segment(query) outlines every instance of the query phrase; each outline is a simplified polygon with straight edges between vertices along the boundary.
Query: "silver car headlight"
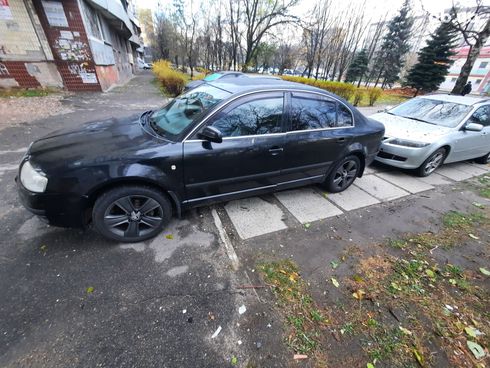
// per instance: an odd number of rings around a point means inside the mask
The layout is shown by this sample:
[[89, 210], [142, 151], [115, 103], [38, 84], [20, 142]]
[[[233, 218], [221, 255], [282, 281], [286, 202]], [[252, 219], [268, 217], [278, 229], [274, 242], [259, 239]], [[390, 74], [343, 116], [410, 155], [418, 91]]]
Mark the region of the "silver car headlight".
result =
[[394, 145], [403, 146], [407, 147], [420, 148], [428, 146], [430, 143], [419, 142], [409, 141], [411, 140], [399, 139], [397, 138], [387, 142], [385, 142]]
[[32, 192], [41, 193], [45, 191], [48, 181], [44, 173], [38, 171], [33, 168], [29, 161], [25, 161], [21, 169], [20, 176], [20, 180], [23, 186], [28, 190]]

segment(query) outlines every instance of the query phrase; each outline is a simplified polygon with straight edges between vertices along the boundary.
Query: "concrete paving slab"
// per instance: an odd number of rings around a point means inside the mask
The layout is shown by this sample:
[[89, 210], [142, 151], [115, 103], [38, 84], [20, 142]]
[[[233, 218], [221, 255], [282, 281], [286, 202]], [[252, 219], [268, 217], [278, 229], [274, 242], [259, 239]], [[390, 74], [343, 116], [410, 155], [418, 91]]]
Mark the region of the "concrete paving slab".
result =
[[433, 185], [445, 185], [453, 183], [453, 181], [444, 176], [440, 175], [436, 172], [434, 173], [433, 173], [427, 177], [419, 177], [418, 179], [428, 184]]
[[455, 163], [453, 164], [448, 164], [444, 165], [438, 169], [437, 168], [437, 173], [444, 176], [456, 181], [460, 181], [468, 179], [472, 177], [473, 175], [464, 171], [463, 171], [459, 168], [462, 167], [462, 163]]
[[379, 170], [375, 169], [377, 168], [371, 167], [366, 167], [364, 171], [364, 175], [374, 174], [375, 173], [379, 171]]
[[406, 191], [374, 175], [367, 175], [356, 180], [356, 185], [362, 189], [376, 198], [383, 201], [387, 201], [403, 197], [410, 194]]
[[479, 167], [475, 165], [471, 165], [468, 163], [460, 163], [459, 167], [458, 165], [458, 170], [460, 170], [472, 175], [473, 176], [477, 176], [482, 175], [488, 173], [488, 170], [485, 169], [485, 165], [481, 165], [481, 167]]
[[420, 180], [417, 177], [411, 176], [401, 172], [393, 171], [395, 172], [383, 173], [378, 173], [377, 176], [389, 182], [398, 186], [411, 193], [416, 193], [425, 191], [430, 190], [434, 188], [433, 186]]
[[342, 211], [323, 197], [311, 187], [275, 193], [276, 198], [286, 207], [288, 211], [292, 213], [295, 218], [302, 224], [315, 221], [342, 214]]
[[284, 215], [283, 211], [277, 206], [267, 202], [257, 197], [253, 197], [240, 200], [233, 201], [226, 204], [225, 209], [238, 234], [242, 239], [246, 239], [276, 231], [288, 228], [282, 219]]
[[356, 209], [368, 206], [379, 203], [380, 201], [356, 186], [353, 185], [343, 192], [339, 193], [328, 194], [328, 199], [346, 211], [350, 211]]
[[485, 164], [487, 165], [481, 164], [480, 164], [472, 162], [468, 162], [469, 165], [480, 168], [488, 173], [490, 172], [490, 164]]

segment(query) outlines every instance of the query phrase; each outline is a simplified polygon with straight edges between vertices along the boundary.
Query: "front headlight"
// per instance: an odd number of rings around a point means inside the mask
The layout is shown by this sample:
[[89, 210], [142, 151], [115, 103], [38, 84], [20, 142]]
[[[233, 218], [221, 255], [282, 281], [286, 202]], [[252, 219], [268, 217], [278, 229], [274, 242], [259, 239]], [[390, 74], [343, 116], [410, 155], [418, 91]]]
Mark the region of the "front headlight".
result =
[[420, 148], [428, 146], [431, 143], [416, 142], [397, 138], [387, 142], [385, 142], [394, 145], [403, 146], [407, 147]]
[[21, 168], [20, 177], [21, 182], [24, 187], [28, 190], [32, 192], [41, 193], [45, 191], [48, 181], [48, 180], [44, 174], [40, 172], [35, 170], [29, 162], [30, 161], [25, 161]]

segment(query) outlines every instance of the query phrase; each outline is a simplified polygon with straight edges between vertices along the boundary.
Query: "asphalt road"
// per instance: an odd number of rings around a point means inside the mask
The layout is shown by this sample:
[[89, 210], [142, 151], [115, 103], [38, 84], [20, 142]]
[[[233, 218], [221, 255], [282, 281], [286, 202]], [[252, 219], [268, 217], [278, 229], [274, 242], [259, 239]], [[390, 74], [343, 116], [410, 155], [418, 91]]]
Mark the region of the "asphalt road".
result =
[[[175, 220], [161, 236], [141, 244], [125, 245], [106, 241], [91, 230], [83, 231], [48, 227], [23, 208], [17, 198], [14, 180], [17, 165], [31, 141], [59, 128], [79, 125], [84, 122], [139, 113], [163, 104], [163, 99], [151, 82], [152, 74], [142, 74], [126, 85], [107, 93], [76, 94], [66, 97], [63, 102], [73, 112], [0, 130], [0, 182], [3, 189], [0, 193], [0, 311], [0, 367], [221, 367], [230, 365], [231, 357], [236, 356], [240, 365], [246, 362], [258, 362], [266, 366], [283, 366], [277, 350], [282, 348], [280, 326], [267, 328], [273, 317], [257, 298], [253, 291], [238, 288], [248, 280], [244, 272], [231, 272], [231, 263], [219, 241], [210, 208], [188, 212], [181, 221]], [[239, 315], [238, 308], [244, 304], [248, 311]], [[211, 337], [221, 327], [218, 337]]]

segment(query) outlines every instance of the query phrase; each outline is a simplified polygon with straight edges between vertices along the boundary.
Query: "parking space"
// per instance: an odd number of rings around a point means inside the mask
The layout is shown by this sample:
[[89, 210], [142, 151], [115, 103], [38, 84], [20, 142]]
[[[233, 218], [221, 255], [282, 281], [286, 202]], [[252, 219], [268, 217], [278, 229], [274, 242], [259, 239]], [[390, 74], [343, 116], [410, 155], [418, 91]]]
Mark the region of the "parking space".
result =
[[375, 165], [366, 169], [365, 175], [361, 178], [357, 179], [351, 187], [342, 193], [330, 194], [322, 191], [320, 187], [310, 187], [274, 193], [279, 203], [271, 203], [259, 198], [249, 198], [230, 202], [224, 206], [225, 210], [239, 237], [244, 240], [254, 237], [286, 229], [288, 227], [283, 220], [285, 216], [284, 210], [288, 211], [300, 224], [306, 224], [336, 216], [361, 208], [406, 197], [418, 193], [431, 190], [440, 185], [447, 185], [464, 180], [490, 172], [489, 166], [464, 162], [445, 165], [428, 177], [420, 178], [398, 170], [392, 170], [384, 166]]

